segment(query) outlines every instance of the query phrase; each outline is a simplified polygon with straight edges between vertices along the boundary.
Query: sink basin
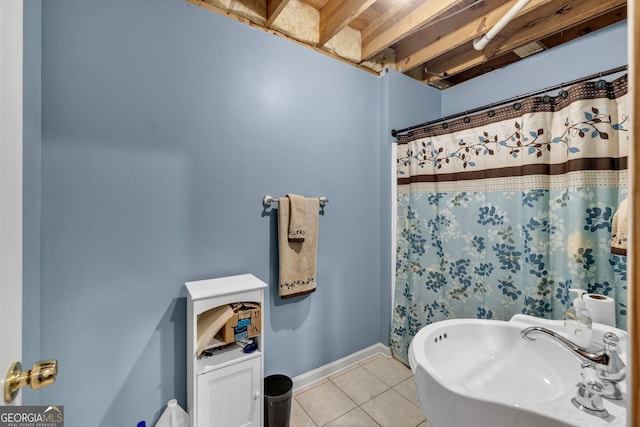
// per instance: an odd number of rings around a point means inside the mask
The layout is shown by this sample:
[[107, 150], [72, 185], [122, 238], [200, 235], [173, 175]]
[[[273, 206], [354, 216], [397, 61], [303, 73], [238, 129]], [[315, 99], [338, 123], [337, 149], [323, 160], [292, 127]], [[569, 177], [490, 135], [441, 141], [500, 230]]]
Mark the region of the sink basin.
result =
[[[572, 405], [571, 399], [575, 394], [581, 371], [579, 359], [568, 350], [546, 336], [537, 336], [533, 343], [520, 338], [520, 330], [530, 326], [541, 326], [561, 333], [563, 321], [552, 321], [524, 315], [516, 315], [509, 321], [473, 319], [456, 319], [437, 322], [421, 329], [411, 342], [408, 359], [415, 376], [419, 402], [425, 415], [435, 427], [500, 427], [621, 426], [626, 426], [626, 397], [621, 401], [604, 401], [610, 416], [603, 419], [582, 412]], [[626, 365], [627, 333], [621, 330], [594, 323], [593, 341], [601, 344], [603, 333], [614, 332], [620, 339], [618, 351]], [[626, 385], [622, 383], [622, 392], [626, 392]]]

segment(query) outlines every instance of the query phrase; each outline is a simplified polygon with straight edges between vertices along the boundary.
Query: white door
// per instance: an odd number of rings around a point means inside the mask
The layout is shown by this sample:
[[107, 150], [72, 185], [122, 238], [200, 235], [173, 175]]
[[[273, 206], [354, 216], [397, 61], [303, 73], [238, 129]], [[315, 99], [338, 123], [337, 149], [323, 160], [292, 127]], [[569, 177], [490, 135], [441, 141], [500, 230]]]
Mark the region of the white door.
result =
[[204, 373], [197, 376], [197, 412], [194, 424], [199, 427], [229, 426], [252, 427], [261, 427], [263, 403], [260, 392], [262, 379], [261, 370], [261, 356], [258, 356]]
[[[14, 0], [0, 0], [0, 386], [0, 396], [4, 387], [4, 379], [10, 364], [21, 359], [22, 337], [22, 135], [23, 131], [22, 104], [23, 81], [22, 75], [23, 27], [23, 2]], [[20, 394], [18, 398], [11, 404], [20, 404]], [[0, 405], [5, 405], [4, 397], [0, 397]]]

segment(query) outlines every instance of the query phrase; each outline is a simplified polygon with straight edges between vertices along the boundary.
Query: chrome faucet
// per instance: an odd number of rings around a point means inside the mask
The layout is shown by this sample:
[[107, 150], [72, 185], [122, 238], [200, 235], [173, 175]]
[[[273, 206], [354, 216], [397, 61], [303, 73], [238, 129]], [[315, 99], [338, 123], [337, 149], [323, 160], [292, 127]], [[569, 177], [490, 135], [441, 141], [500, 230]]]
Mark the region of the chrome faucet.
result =
[[603, 365], [607, 365], [609, 362], [609, 356], [605, 349], [600, 350], [595, 352], [591, 352], [581, 347], [557, 333], [544, 327], [536, 326], [532, 326], [521, 331], [522, 338], [528, 341], [535, 341], [535, 338], [531, 337], [532, 334], [537, 333], [545, 334], [569, 350], [582, 361], [589, 361]]
[[[617, 351], [619, 340], [615, 333], [608, 332], [603, 335], [604, 346], [601, 350], [590, 351], [577, 345], [559, 334], [544, 327], [534, 326], [526, 328], [521, 331], [522, 338], [528, 341], [536, 341], [531, 335], [538, 333], [546, 335], [570, 351], [581, 363], [583, 370], [582, 376], [583, 380], [578, 385], [577, 395], [572, 399], [572, 403], [581, 410], [592, 415], [603, 417], [609, 416], [601, 402], [602, 397], [618, 401], [624, 397], [618, 385], [626, 377], [626, 368]], [[589, 372], [594, 372], [595, 375], [584, 375]]]

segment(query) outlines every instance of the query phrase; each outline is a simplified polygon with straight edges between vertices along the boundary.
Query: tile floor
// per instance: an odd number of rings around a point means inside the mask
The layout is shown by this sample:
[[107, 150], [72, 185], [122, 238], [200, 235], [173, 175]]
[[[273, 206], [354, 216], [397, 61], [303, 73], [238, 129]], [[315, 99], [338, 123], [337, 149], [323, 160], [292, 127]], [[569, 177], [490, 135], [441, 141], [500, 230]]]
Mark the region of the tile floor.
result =
[[379, 356], [355, 366], [301, 392], [294, 394], [292, 403], [290, 427], [341, 427], [432, 427], [422, 414], [417, 399], [414, 379], [411, 370], [396, 360]]

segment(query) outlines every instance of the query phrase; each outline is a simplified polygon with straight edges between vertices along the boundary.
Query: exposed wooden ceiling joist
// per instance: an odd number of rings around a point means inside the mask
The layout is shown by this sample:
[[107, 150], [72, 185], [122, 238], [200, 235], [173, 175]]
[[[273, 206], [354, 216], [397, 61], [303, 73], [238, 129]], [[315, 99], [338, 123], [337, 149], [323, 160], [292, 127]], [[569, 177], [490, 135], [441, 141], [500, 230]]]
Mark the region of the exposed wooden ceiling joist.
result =
[[265, 26], [268, 28], [270, 28], [275, 20], [280, 14], [284, 9], [289, 1], [290, 0], [267, 0], [267, 18]]
[[[450, 50], [481, 36], [493, 27], [512, 7], [512, 3], [501, 0], [485, 0], [475, 8], [469, 10], [464, 15], [460, 14], [423, 29], [399, 43], [396, 49], [397, 71], [405, 71], [439, 56]], [[524, 15], [537, 8], [551, 2], [553, 0], [532, 0], [519, 15]]]
[[[537, 49], [548, 49], [593, 31], [626, 19], [626, 0], [533, 0], [480, 53], [472, 48], [472, 40], [487, 32], [518, 0], [185, 0], [313, 49], [377, 74], [385, 67], [392, 67], [416, 79], [440, 88], [456, 84], [516, 61], [534, 51], [513, 53], [513, 51], [534, 41], [540, 44]], [[446, 72], [446, 81], [441, 79]]]
[[547, 37], [560, 31], [606, 13], [625, 4], [625, 0], [566, 0], [561, 3], [551, 2], [515, 19], [482, 51], [477, 51], [464, 45], [458, 47], [427, 63], [427, 69], [434, 73], [453, 75], [472, 68], [530, 42]]
[[412, 9], [417, 0], [409, 0], [405, 2], [398, 2], [393, 5], [383, 13], [369, 23], [366, 27], [361, 30], [361, 39], [363, 45], [371, 43], [374, 37], [394, 26], [398, 24], [399, 20], [404, 16], [411, 12]]
[[355, 29], [361, 31], [367, 26], [374, 20], [395, 5], [398, 4], [397, 0], [377, 0], [371, 7], [363, 12], [359, 17], [354, 20], [350, 26]]
[[320, 26], [319, 45], [322, 46], [330, 39], [359, 16], [377, 0], [329, 0], [320, 11]]
[[594, 31], [604, 28], [627, 18], [627, 8], [625, 4], [605, 14], [589, 20], [579, 25], [570, 28], [566, 28], [555, 34], [540, 40], [541, 43], [547, 48], [552, 48], [574, 39], [591, 33]]
[[[583, 23], [570, 28], [567, 28], [557, 33], [539, 40], [537, 42], [546, 49], [549, 49], [581, 36], [586, 35], [627, 18], [626, 7], [622, 6], [597, 18], [591, 19]], [[447, 77], [446, 82], [451, 85], [455, 85], [516, 62], [522, 58], [515, 53], [511, 52], [505, 54], [462, 72], [452, 76]], [[414, 70], [422, 69], [424, 67], [418, 67]], [[415, 78], [421, 80], [425, 80], [426, 76], [423, 79]]]
[[449, 10], [462, 2], [464, 0], [441, 0], [437, 1], [432, 1], [420, 2], [416, 4], [412, 11], [399, 19], [395, 25], [377, 34], [367, 43], [362, 43], [362, 58], [365, 60], [370, 58], [399, 41], [403, 38], [408, 36], [439, 17]]

